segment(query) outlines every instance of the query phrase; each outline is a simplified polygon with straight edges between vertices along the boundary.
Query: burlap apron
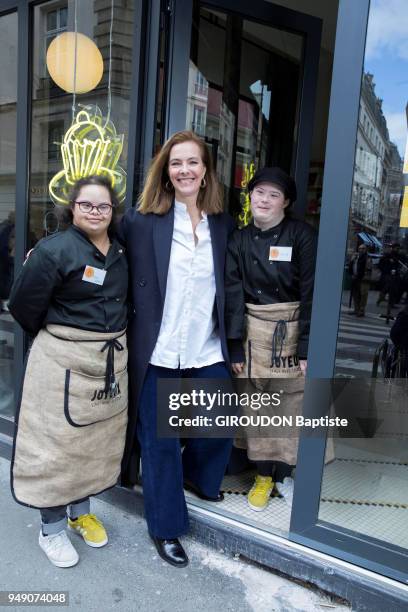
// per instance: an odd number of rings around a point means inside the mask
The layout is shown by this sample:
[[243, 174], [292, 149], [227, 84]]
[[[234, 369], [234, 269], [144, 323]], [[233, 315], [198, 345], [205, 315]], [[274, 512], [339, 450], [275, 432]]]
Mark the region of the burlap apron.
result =
[[37, 335], [29, 353], [23, 387], [14, 450], [12, 470], [12, 487], [16, 501], [39, 508], [59, 506], [100, 492], [115, 485], [119, 476], [126, 435], [128, 393], [126, 333], [98, 333], [50, 324]]
[[[270, 415], [278, 414], [282, 416], [293, 416], [302, 414], [303, 395], [305, 378], [302, 373], [297, 355], [299, 306], [299, 302], [290, 302], [265, 305], [246, 304], [246, 331], [245, 348], [246, 364], [239, 378], [251, 378], [256, 385], [256, 379], [263, 379], [284, 378], [293, 380], [285, 382], [285, 393], [289, 393], [290, 399], [286, 404], [286, 411], [280, 408]], [[247, 448], [248, 458], [253, 461], [280, 461], [292, 465], [296, 464], [298, 445], [298, 436], [293, 436], [284, 438], [272, 437], [265, 438], [259, 437], [251, 437], [236, 439], [234, 445], [240, 448]]]

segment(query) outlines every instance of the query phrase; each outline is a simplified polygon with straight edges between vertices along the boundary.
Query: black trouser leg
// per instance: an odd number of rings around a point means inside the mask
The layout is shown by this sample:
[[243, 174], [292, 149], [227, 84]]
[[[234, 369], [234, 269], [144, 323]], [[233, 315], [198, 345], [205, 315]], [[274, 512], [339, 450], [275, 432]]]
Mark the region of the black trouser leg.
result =
[[266, 477], [271, 476], [273, 475], [274, 463], [275, 462], [269, 461], [257, 461], [256, 464], [257, 471], [258, 475]]
[[45, 508], [40, 510], [42, 523], [42, 531], [43, 535], [53, 535], [58, 533], [65, 529], [67, 522], [67, 506], [64, 505], [51, 508]]
[[274, 478], [275, 482], [283, 482], [284, 478], [286, 477], [290, 477], [292, 472], [292, 469], [295, 467], [283, 462], [278, 461], [276, 462], [275, 463], [275, 469]]

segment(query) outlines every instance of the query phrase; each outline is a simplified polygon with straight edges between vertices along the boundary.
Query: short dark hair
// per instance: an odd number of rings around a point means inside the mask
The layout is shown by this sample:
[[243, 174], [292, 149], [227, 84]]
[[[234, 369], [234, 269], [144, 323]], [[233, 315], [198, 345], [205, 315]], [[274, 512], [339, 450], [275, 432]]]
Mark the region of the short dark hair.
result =
[[105, 187], [109, 193], [112, 206], [112, 218], [107, 231], [111, 234], [114, 230], [116, 222], [116, 215], [119, 205], [119, 201], [115, 190], [112, 186], [110, 179], [108, 177], [100, 175], [91, 175], [93, 176], [84, 177], [76, 181], [72, 188], [69, 197], [69, 207], [64, 206], [63, 211], [63, 221], [68, 225], [72, 225], [73, 221], [73, 210], [75, 203], [82, 188], [88, 185], [95, 185]]

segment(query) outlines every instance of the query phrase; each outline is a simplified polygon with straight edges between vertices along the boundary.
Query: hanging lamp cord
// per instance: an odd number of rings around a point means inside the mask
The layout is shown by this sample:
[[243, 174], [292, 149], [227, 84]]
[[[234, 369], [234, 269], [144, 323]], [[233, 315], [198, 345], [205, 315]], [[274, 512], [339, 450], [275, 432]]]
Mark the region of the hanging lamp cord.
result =
[[112, 102], [111, 89], [112, 60], [113, 33], [114, 6], [114, 0], [111, 0], [111, 18], [110, 23], [109, 46], [109, 57], [108, 80], [108, 103], [106, 120], [104, 128], [105, 128], [110, 120]]
[[76, 101], [76, 89], [77, 67], [77, 35], [78, 31], [77, 16], [77, 0], [74, 0], [74, 34], [75, 32], [74, 41], [74, 78], [73, 89], [72, 112], [72, 120], [73, 122], [75, 117]]

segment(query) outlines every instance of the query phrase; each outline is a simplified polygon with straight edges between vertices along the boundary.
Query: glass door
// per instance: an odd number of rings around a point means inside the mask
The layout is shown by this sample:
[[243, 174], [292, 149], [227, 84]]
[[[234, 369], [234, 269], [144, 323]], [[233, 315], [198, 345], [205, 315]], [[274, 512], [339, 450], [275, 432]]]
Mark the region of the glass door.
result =
[[[176, 3], [173, 40], [178, 41], [173, 50], [169, 83], [167, 136], [180, 129], [190, 129], [203, 138], [211, 148], [220, 181], [224, 188], [226, 208], [237, 217], [242, 207], [241, 194], [251, 173], [258, 168], [267, 165], [278, 165], [296, 177], [299, 195], [295, 211], [303, 217], [305, 213], [321, 34], [321, 20], [260, 0], [251, 3], [223, 1], [217, 2], [184, 1]], [[189, 35], [185, 36], [185, 14], [192, 14], [192, 26]], [[176, 89], [173, 85], [176, 70], [179, 81]], [[180, 73], [185, 77], [182, 83]]]
[[[278, 165], [296, 177], [299, 194], [296, 213], [301, 217], [305, 216], [311, 151], [321, 38], [321, 19], [300, 13], [260, 0], [251, 3], [225, 0], [206, 2], [181, 0], [175, 3], [170, 69], [167, 88], [169, 92], [166, 137], [178, 130], [190, 129], [202, 138], [211, 150], [220, 182], [223, 186], [225, 208], [243, 223], [243, 198], [248, 180], [257, 167]], [[263, 512], [256, 512], [248, 506], [247, 497], [256, 473], [255, 464], [248, 461], [246, 451], [236, 445], [233, 450], [228, 471], [222, 484], [225, 495], [225, 501], [210, 510], [264, 530], [286, 536], [289, 532], [291, 512], [290, 503], [275, 490], [269, 504]], [[191, 15], [190, 27], [187, 32], [187, 15]]]

